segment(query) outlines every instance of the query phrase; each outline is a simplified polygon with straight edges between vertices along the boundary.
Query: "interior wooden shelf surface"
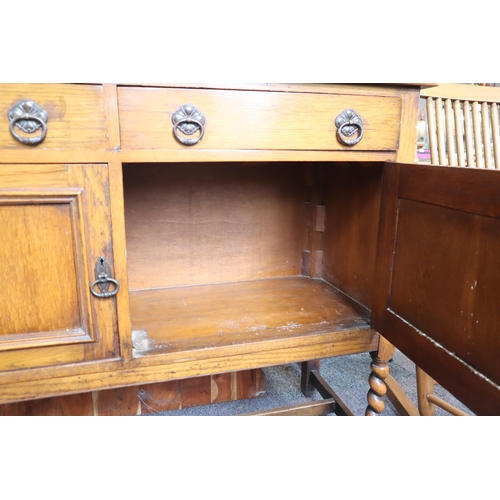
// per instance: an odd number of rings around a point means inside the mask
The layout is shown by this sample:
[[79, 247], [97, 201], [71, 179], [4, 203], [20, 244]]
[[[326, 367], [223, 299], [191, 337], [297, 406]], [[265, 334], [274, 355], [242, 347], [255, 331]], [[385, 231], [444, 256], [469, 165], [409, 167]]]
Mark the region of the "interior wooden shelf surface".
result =
[[350, 331], [354, 329], [370, 329], [364, 308], [346, 296], [323, 280], [303, 277], [295, 277], [220, 284], [130, 291], [130, 300], [133, 331], [147, 331], [147, 346], [142, 354], [166, 351], [170, 352], [257, 342], [279, 339], [297, 340], [304, 336], [315, 334]]

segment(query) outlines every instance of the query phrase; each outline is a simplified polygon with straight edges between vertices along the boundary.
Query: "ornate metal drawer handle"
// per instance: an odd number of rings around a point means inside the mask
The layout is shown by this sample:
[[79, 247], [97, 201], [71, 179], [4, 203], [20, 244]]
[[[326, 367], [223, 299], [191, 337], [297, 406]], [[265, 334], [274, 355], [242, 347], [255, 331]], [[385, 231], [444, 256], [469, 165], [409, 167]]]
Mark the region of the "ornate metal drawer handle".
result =
[[[186, 104], [173, 113], [172, 118], [172, 122], [174, 126], [173, 131], [177, 140], [186, 145], [193, 145], [199, 142], [202, 138], [204, 134], [205, 117], [201, 111], [191, 104]], [[190, 136], [199, 131], [199, 136], [192, 139], [179, 136], [179, 130], [182, 134]]]
[[[47, 132], [47, 126], [48, 116], [47, 112], [34, 102], [30, 100], [22, 100], [10, 108], [8, 112], [8, 117], [10, 121], [10, 131], [14, 138], [24, 144], [31, 145], [35, 145], [40, 143], [45, 139]], [[15, 131], [15, 126], [26, 133], [33, 133], [42, 128], [41, 135], [34, 137], [23, 137], [18, 135]]]
[[[114, 296], [119, 292], [120, 286], [119, 282], [109, 276], [111, 273], [109, 265], [105, 257], [101, 256], [97, 261], [95, 268], [95, 274], [96, 280], [90, 286], [91, 293], [95, 296], [101, 298], [108, 298]], [[110, 283], [112, 283], [115, 285], [115, 289], [109, 293], [108, 291]], [[94, 288], [97, 285], [101, 293], [95, 291]]]
[[[362, 120], [358, 114], [353, 109], [346, 109], [336, 117], [335, 124], [337, 127], [337, 138], [343, 145], [352, 146], [360, 142], [364, 133]], [[354, 139], [347, 139], [355, 133], [358, 132], [358, 136]]]

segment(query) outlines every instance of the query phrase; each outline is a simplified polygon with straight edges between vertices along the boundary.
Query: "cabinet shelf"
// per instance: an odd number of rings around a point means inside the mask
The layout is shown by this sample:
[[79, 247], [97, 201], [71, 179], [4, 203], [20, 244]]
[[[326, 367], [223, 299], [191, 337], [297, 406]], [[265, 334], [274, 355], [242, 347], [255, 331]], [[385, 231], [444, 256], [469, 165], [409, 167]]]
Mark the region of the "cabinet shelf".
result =
[[289, 340], [291, 344], [298, 345], [304, 337], [321, 334], [329, 334], [332, 340], [341, 341], [346, 331], [365, 330], [367, 342], [371, 342], [375, 332], [368, 325], [368, 311], [323, 280], [304, 277], [281, 278], [209, 285], [178, 287], [131, 291], [130, 298], [132, 326], [136, 340], [136, 356], [166, 352], [175, 352], [270, 342], [278, 340]]

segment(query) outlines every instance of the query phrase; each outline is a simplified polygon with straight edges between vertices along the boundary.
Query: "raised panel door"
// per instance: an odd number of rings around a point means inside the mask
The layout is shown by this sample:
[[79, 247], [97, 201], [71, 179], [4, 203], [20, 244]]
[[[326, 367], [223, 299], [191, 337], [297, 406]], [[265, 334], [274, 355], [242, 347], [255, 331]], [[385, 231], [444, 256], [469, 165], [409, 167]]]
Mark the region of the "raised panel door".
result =
[[372, 317], [372, 326], [439, 383], [451, 392], [477, 414], [500, 415], [500, 252], [500, 171], [400, 164], [386, 164], [385, 169]]
[[[117, 356], [116, 304], [113, 297], [100, 298], [91, 293], [91, 284], [96, 281], [95, 264], [101, 258], [106, 258], [112, 271], [113, 262], [107, 165], [0, 165], [0, 231], [2, 238], [0, 249], [0, 279], [2, 286], [0, 293], [0, 371], [98, 359]], [[94, 291], [100, 293], [99, 287], [95, 284]]]

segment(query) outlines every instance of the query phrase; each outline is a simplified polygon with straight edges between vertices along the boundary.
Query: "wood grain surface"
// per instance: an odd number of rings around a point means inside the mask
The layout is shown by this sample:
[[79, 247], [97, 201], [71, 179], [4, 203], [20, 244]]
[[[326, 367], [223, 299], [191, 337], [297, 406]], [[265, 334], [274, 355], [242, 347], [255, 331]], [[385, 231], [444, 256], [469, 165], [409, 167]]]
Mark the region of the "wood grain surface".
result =
[[[218, 149], [277, 150], [396, 150], [398, 146], [399, 130], [401, 115], [401, 99], [397, 97], [386, 97], [355, 95], [321, 94], [219, 90], [177, 89], [118, 87], [121, 142], [122, 150], [186, 149], [187, 148], [174, 137], [171, 117], [183, 104], [192, 104], [204, 114], [206, 119], [205, 134], [199, 143], [189, 148]], [[354, 109], [362, 119], [364, 131], [363, 139], [354, 146], [346, 146], [336, 138], [335, 118], [346, 109]]]
[[[497, 201], [500, 190], [500, 175], [496, 171], [465, 170], [461, 168], [438, 168], [404, 164], [386, 166], [376, 282], [371, 324], [429, 375], [477, 414], [494, 415], [500, 413], [500, 365], [498, 354], [500, 347], [500, 306], [498, 290], [500, 262], [497, 249], [500, 243], [500, 214]], [[465, 178], [471, 191], [463, 195]]]
[[[99, 255], [106, 255], [112, 264], [112, 244], [110, 234], [109, 205], [109, 189], [107, 179], [107, 166], [103, 165], [0, 165], [0, 226], [3, 233], [10, 235], [0, 247], [0, 272], [5, 292], [0, 295], [0, 349], [7, 351], [0, 358], [0, 367], [10, 370], [85, 360], [92, 360], [114, 355], [117, 351], [116, 311], [113, 301], [99, 302], [90, 297], [90, 283], [95, 280], [93, 267]], [[67, 345], [67, 351], [60, 348], [38, 348], [52, 345]], [[68, 345], [85, 342], [89, 347]], [[17, 353], [12, 349], [24, 349], [24, 354]]]
[[[92, 399], [93, 411], [99, 414], [133, 414], [141, 410], [141, 393], [155, 408], [176, 404], [174, 393], [183, 378], [202, 377], [184, 390], [187, 403], [201, 400], [210, 402], [245, 397], [258, 387], [261, 367], [345, 354], [378, 350], [379, 335], [367, 324], [372, 286], [381, 161], [409, 158], [411, 138], [405, 140], [415, 114], [415, 87], [392, 85], [263, 84], [239, 85], [149, 86], [57, 84], [1, 85], [0, 111], [5, 117], [10, 106], [22, 97], [32, 99], [49, 112], [47, 139], [35, 148], [17, 143], [5, 126], [0, 133], [0, 198], [8, 199], [8, 192], [28, 190], [32, 204], [0, 203], [0, 228], [5, 235], [21, 231], [26, 238], [9, 238], [0, 250], [0, 278], [12, 282], [9, 294], [0, 298], [0, 308], [12, 311], [14, 330], [1, 323], [0, 337], [40, 334], [41, 329], [71, 330], [80, 324], [92, 342], [45, 346], [25, 343], [0, 355], [0, 401], [7, 402], [110, 390]], [[171, 114], [185, 103], [193, 103], [207, 116], [204, 140], [192, 147], [183, 146], [173, 137]], [[118, 299], [98, 300], [88, 293], [98, 256], [104, 255], [124, 289]], [[357, 146], [343, 146], [336, 137], [335, 117], [346, 108], [356, 109], [364, 121], [364, 138]], [[58, 190], [79, 189], [77, 217], [64, 204], [39, 201]], [[131, 329], [147, 331], [148, 348], [132, 350]], [[51, 411], [45, 402], [25, 412], [72, 412], [53, 401]], [[73, 404], [86, 412], [89, 400], [84, 397]], [[28, 287], [31, 304], [25, 305], [20, 291]], [[13, 253], [22, 260], [18, 267], [11, 263]], [[371, 169], [352, 161], [374, 162]], [[352, 295], [352, 300], [329, 283]], [[59, 315], [64, 300], [68, 306]], [[310, 170], [316, 171], [308, 184]]]
[[301, 253], [305, 248], [303, 218], [304, 202], [303, 165], [271, 164], [237, 164], [216, 164], [208, 168], [201, 164], [125, 165], [124, 170], [124, 193], [129, 285], [131, 290], [258, 279], [298, 275], [301, 271]]
[[[0, 128], [0, 149], [27, 151], [37, 151], [61, 149], [91, 149], [95, 150], [107, 148], [107, 131], [104, 113], [104, 101], [102, 85], [49, 84], [2, 84], [0, 95], [0, 115], [7, 125]], [[10, 108], [18, 102], [29, 98], [46, 111], [48, 115], [46, 139], [38, 145], [32, 146], [23, 144], [14, 138], [10, 133], [7, 116]], [[16, 134], [27, 137], [36, 136], [40, 133], [25, 134], [16, 128]], [[68, 157], [65, 161], [72, 161]]]
[[[0, 193], [0, 233], [10, 236], [0, 245], [0, 273], [3, 289], [0, 299], [0, 309], [3, 313], [0, 317], [0, 343], [8, 337], [34, 332], [80, 331], [83, 335], [88, 328], [82, 324], [80, 297], [77, 273], [85, 272], [81, 261], [77, 260], [77, 249], [82, 243], [82, 234], [75, 240], [73, 229], [74, 225], [79, 226], [74, 219], [76, 215], [71, 206], [81, 193], [73, 190], [66, 190], [59, 193], [22, 193], [14, 191]], [[64, 270], [64, 278], [60, 282], [57, 278], [60, 270]]]
[[90, 416], [94, 415], [94, 406], [92, 393], [82, 393], [70, 395], [50, 398], [39, 399], [8, 404], [0, 404], [0, 416]]
[[368, 308], [371, 308], [376, 257], [376, 247], [381, 196], [382, 164], [341, 163], [327, 166], [326, 173], [327, 182], [325, 190], [326, 224], [324, 241], [323, 278]]
[[414, 87], [417, 89], [430, 84], [423, 84], [415, 83], [367, 85], [362, 84], [314, 83], [232, 83], [158, 83], [130, 82], [127, 84], [122, 83], [116, 84], [122, 87], [174, 88], [195, 89], [215, 89], [275, 92], [298, 93], [328, 94], [359, 95], [389, 96], [396, 97], [401, 96], [401, 88]]
[[500, 103], [500, 90], [495, 87], [477, 86], [469, 84], [444, 84], [443, 83], [428, 89], [422, 89], [420, 95], [423, 97], [431, 96], [436, 98], [439, 97], [446, 99], [485, 102], [483, 101]]
[[265, 379], [261, 369], [255, 369], [182, 380], [178, 380], [98, 391], [6, 404], [0, 404], [0, 416], [125, 416], [142, 415], [210, 404], [260, 397], [265, 394]]
[[148, 345], [147, 351], [165, 350], [171, 352], [198, 348], [250, 343], [264, 340], [294, 338], [298, 339], [302, 336], [320, 332], [344, 331], [366, 327], [365, 311], [324, 281], [299, 277], [224, 284], [135, 291], [130, 293], [132, 329], [147, 331]]

